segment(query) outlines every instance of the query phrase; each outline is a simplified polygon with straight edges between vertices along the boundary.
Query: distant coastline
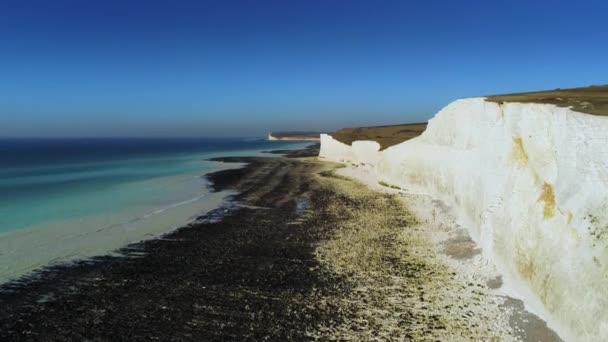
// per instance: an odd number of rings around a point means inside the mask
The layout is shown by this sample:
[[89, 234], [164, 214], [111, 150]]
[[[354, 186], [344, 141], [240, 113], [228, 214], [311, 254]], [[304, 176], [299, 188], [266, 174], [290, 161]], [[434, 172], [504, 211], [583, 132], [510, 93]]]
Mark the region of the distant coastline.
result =
[[270, 132], [267, 137], [267, 141], [320, 141], [320, 136], [323, 132]]

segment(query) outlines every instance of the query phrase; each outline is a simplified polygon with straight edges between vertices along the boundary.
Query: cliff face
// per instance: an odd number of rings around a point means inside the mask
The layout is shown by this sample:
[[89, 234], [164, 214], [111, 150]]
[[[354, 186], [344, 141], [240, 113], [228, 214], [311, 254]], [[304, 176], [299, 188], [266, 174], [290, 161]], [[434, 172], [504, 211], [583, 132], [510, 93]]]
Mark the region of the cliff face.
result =
[[480, 98], [457, 100], [444, 108], [430, 121], [427, 129], [421, 136], [379, 152], [378, 143], [360, 140], [351, 146], [340, 143], [327, 135], [322, 135], [320, 157], [330, 160], [368, 165], [377, 180], [405, 188], [422, 190], [451, 205], [476, 241], [505, 274], [505, 286], [525, 299], [533, 310], [548, 320], [549, 324], [565, 338], [579, 340], [603, 340], [608, 337], [608, 118], [583, 114], [549, 104], [496, 103]]

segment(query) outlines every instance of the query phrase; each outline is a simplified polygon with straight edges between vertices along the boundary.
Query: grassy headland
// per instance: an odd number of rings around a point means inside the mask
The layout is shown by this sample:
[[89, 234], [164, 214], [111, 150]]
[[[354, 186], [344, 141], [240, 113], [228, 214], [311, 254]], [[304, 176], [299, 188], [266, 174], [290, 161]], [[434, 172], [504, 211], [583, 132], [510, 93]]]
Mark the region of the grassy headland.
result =
[[[574, 110], [580, 112], [595, 115], [608, 115], [608, 85], [602, 86], [595, 86], [567, 89], [558, 89], [546, 91], [493, 95], [487, 97], [487, 101], [498, 103], [512, 102], [529, 103], [538, 103], [553, 104], [562, 107], [570, 107]], [[358, 140], [369, 140], [378, 142], [381, 146], [381, 150], [418, 136], [426, 129], [427, 123], [414, 123], [410, 124], [403, 124], [383, 126], [348, 128], [340, 129], [333, 133], [330, 133], [333, 138], [341, 142], [349, 145]]]
[[601, 86], [595, 86], [567, 89], [559, 89], [544, 91], [487, 96], [487, 100], [493, 102], [500, 103], [509, 102], [532, 103], [544, 103], [553, 104], [562, 107], [570, 107], [574, 110], [579, 112], [596, 115], [608, 115], [608, 84]]
[[378, 142], [381, 146], [382, 150], [418, 136], [426, 129], [427, 123], [413, 123], [411, 124], [404, 124], [383, 126], [352, 128], [343, 128], [331, 134], [333, 138], [341, 142], [349, 145], [358, 140], [370, 140]]

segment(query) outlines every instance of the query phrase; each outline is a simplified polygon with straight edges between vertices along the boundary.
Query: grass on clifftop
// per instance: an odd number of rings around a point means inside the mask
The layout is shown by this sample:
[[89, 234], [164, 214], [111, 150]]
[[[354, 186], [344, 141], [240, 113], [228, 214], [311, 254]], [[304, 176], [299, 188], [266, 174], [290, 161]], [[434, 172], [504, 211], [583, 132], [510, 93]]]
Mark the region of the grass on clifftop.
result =
[[341, 129], [331, 134], [333, 138], [341, 142], [349, 145], [358, 140], [370, 140], [378, 142], [380, 145], [382, 150], [418, 136], [426, 129], [427, 123], [414, 123], [412, 124], [405, 124], [385, 126], [366, 127], [354, 128], [347, 128]]
[[[566, 89], [558, 89], [546, 91], [487, 96], [487, 101], [499, 103], [509, 102], [532, 103], [540, 103], [553, 104], [562, 107], [570, 107], [574, 110], [580, 112], [595, 115], [604, 115], [608, 116], [608, 85]], [[426, 129], [427, 123], [413, 123], [409, 124], [370, 127], [348, 128], [340, 129], [330, 134], [333, 138], [348, 145], [357, 140], [369, 140], [379, 142], [382, 151], [387, 148], [418, 136]]]
[[580, 112], [595, 115], [608, 115], [608, 84], [601, 86], [593, 86], [580, 88], [564, 89], [558, 89], [547, 91], [520, 93], [501, 95], [495, 95], [487, 97], [488, 101], [499, 103], [508, 102], [533, 103], [542, 103], [553, 104], [562, 107], [570, 107], [574, 110]]

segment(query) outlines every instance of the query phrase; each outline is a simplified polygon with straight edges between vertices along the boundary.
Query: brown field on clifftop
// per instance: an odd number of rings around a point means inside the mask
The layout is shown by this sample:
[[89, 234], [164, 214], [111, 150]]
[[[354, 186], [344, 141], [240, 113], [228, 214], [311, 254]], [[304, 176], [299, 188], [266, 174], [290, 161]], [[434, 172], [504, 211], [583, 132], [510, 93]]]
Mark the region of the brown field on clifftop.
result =
[[347, 128], [341, 129], [331, 134], [333, 138], [341, 142], [349, 145], [358, 140], [370, 140], [377, 141], [381, 146], [382, 150], [418, 136], [426, 129], [427, 123], [414, 123], [412, 124], [405, 124], [385, 126], [366, 127], [354, 128]]
[[562, 107], [570, 107], [574, 110], [579, 112], [596, 115], [608, 115], [608, 85], [594, 86], [580, 88], [564, 89], [558, 89], [547, 91], [487, 96], [487, 100], [493, 102], [499, 103], [508, 102], [533, 103], [544, 103], [553, 104]]
[[[509, 102], [553, 104], [562, 107], [570, 107], [574, 110], [580, 112], [595, 115], [604, 115], [608, 116], [608, 85], [566, 89], [557, 89], [548, 91], [544, 91], [498, 95], [492, 95], [487, 97], [487, 101], [499, 103]], [[348, 128], [340, 129], [330, 135], [335, 139], [341, 142], [349, 145], [358, 140], [370, 140], [378, 142], [381, 146], [381, 150], [400, 143], [418, 136], [426, 129], [427, 123], [414, 123], [410, 124], [403, 124], [383, 126]]]

